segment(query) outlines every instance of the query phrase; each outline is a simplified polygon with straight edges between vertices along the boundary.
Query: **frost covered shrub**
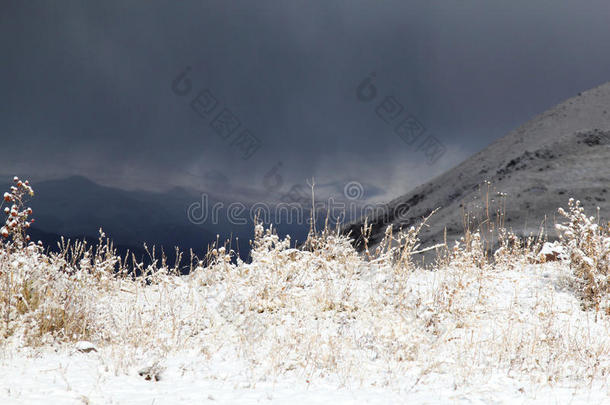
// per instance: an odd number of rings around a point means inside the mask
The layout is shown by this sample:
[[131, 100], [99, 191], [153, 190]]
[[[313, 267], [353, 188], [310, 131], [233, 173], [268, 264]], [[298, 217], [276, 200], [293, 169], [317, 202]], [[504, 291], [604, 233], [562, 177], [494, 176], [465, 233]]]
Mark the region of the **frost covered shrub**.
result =
[[467, 231], [465, 236], [460, 238], [460, 241], [456, 241], [451, 255], [450, 262], [451, 265], [456, 265], [460, 267], [467, 267], [474, 266], [481, 269], [485, 267], [488, 263], [484, 246], [480, 233]]
[[513, 232], [504, 228], [498, 228], [498, 238], [499, 246], [493, 254], [494, 262], [497, 265], [503, 266], [511, 269], [517, 266], [534, 263], [540, 263], [546, 261], [541, 253], [544, 245], [546, 247], [544, 234], [542, 227], [538, 236], [532, 236], [522, 239]]
[[570, 198], [568, 205], [568, 210], [559, 207], [559, 213], [568, 220], [562, 224], [557, 224], [556, 228], [560, 234], [560, 240], [565, 249], [570, 261], [570, 265], [576, 280], [576, 285], [583, 301], [585, 308], [594, 307], [598, 309], [603, 300], [607, 300], [610, 289], [610, 231], [597, 223], [595, 217], [588, 217], [579, 201]]
[[376, 250], [376, 261], [385, 263], [397, 269], [404, 270], [408, 270], [413, 268], [412, 256], [414, 251], [420, 246], [420, 241], [418, 235], [423, 225], [421, 225], [416, 228], [412, 226], [407, 230], [401, 230], [395, 233], [393, 232], [393, 228], [391, 225], [386, 228], [385, 236]]
[[290, 247], [290, 237], [288, 236], [282, 241], [274, 230], [272, 226], [266, 229], [264, 227], [262, 223], [258, 222], [255, 224], [254, 235], [254, 240], [252, 243], [251, 257], [255, 260], [259, 260], [268, 257], [273, 257]]
[[15, 252], [3, 249], [0, 255], [0, 264], [2, 281], [0, 311], [3, 315], [3, 323], [0, 329], [5, 337], [16, 334], [24, 338], [26, 344], [36, 344], [51, 339], [51, 341], [78, 340], [89, 336], [88, 305], [96, 299], [91, 296], [92, 290], [85, 280], [74, 280], [43, 252], [39, 246], [32, 244]]
[[[83, 249], [78, 253], [83, 245], [77, 243], [64, 249], [61, 254], [46, 254], [41, 245], [30, 242], [26, 231], [34, 220], [28, 220], [33, 210], [25, 207], [26, 199], [35, 194], [28, 181], [22, 181], [15, 177], [15, 184], [3, 196], [3, 201], [0, 207], [7, 216], [4, 226], [0, 229], [2, 240], [0, 247], [0, 314], [2, 318], [0, 333], [3, 337], [15, 336], [23, 339], [25, 344], [37, 344], [49, 339], [56, 341], [83, 339], [89, 335], [89, 305], [94, 302], [100, 279], [93, 274], [103, 271], [106, 262], [92, 259], [92, 263], [86, 264], [89, 253]], [[73, 261], [78, 263], [70, 263], [67, 259], [69, 250]], [[99, 259], [102, 255], [95, 255]], [[95, 271], [88, 271], [94, 267]]]
[[412, 270], [416, 267], [413, 261], [413, 255], [437, 248], [438, 246], [431, 247], [423, 250], [419, 250], [421, 243], [419, 236], [427, 221], [436, 211], [436, 209], [419, 223], [417, 227], [412, 226], [407, 230], [401, 229], [395, 233], [392, 225], [388, 226], [385, 232], [384, 237], [375, 250], [373, 255], [370, 254], [368, 247], [368, 242], [372, 228], [365, 223], [362, 234], [364, 235], [365, 247], [365, 251], [367, 256], [372, 263], [380, 264], [384, 264], [393, 268], [397, 272], [403, 272], [407, 270]]
[[511, 267], [515, 264], [515, 258], [520, 256], [523, 251], [523, 241], [513, 232], [502, 228], [498, 230], [498, 235], [499, 247], [494, 253], [494, 257], [495, 263]]
[[[231, 269], [249, 289], [252, 294], [246, 300], [245, 308], [261, 312], [269, 312], [286, 307], [287, 301], [293, 299], [288, 293], [293, 288], [302, 289], [314, 284], [320, 278], [341, 281], [352, 275], [358, 267], [360, 258], [347, 237], [326, 227], [319, 234], [311, 233], [304, 245], [304, 249], [290, 248], [290, 237], [281, 239], [271, 226], [265, 229], [262, 223], [256, 223], [255, 228], [255, 237], [252, 243], [252, 264], [239, 263]], [[337, 293], [329, 283], [328, 290], [323, 293], [324, 299], [320, 300], [321, 308], [332, 307], [338, 304], [339, 299], [333, 297]]]

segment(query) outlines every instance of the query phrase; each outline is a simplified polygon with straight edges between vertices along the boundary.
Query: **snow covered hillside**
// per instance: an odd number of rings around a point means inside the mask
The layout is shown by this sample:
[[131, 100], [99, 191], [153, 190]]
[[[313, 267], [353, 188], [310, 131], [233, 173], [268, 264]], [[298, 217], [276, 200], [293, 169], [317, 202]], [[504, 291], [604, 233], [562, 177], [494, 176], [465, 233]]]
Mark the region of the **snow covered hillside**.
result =
[[[369, 243], [375, 246], [382, 238], [387, 225], [410, 227], [433, 210], [439, 208], [421, 235], [423, 243], [432, 244], [459, 239], [465, 228], [464, 213], [471, 213], [467, 227], [475, 228], [482, 222], [489, 219], [489, 212], [503, 211], [505, 226], [521, 236], [538, 234], [540, 226], [545, 229], [549, 237], [556, 237], [554, 229], [557, 207], [564, 204], [569, 196], [578, 196], [585, 204], [598, 205], [607, 220], [610, 209], [610, 82], [576, 96], [541, 114], [452, 169], [389, 203], [386, 212], [368, 219], [368, 223], [374, 225]], [[347, 227], [356, 239], [360, 238], [361, 220]], [[488, 234], [489, 229], [482, 229], [482, 237], [495, 243], [494, 235]], [[481, 187], [486, 181], [491, 185]]]
[[25, 237], [32, 211], [22, 204], [31, 188], [17, 179], [18, 184], [4, 195], [6, 219], [0, 251], [0, 403], [260, 403], [417, 403], [456, 402], [601, 403], [607, 400], [610, 365], [610, 268], [610, 230], [586, 214], [578, 202], [570, 200], [567, 210], [559, 210], [564, 224], [557, 228], [563, 238], [555, 244], [545, 244], [543, 239], [522, 240], [510, 232], [501, 231], [501, 245], [492, 258], [487, 256], [479, 233], [466, 233], [461, 243], [441, 249], [434, 270], [418, 268], [411, 257], [420, 249], [418, 236], [421, 226], [398, 233], [389, 228], [377, 250], [358, 254], [347, 237], [329, 229], [311, 235], [302, 249], [292, 249], [290, 239], [280, 239], [271, 229], [256, 225], [251, 263], [244, 263], [225, 247], [217, 247], [204, 258], [183, 258], [191, 267], [190, 275], [178, 276], [178, 267], [161, 260], [148, 267], [115, 256], [110, 242], [102, 236], [97, 247], [76, 244], [51, 255]]

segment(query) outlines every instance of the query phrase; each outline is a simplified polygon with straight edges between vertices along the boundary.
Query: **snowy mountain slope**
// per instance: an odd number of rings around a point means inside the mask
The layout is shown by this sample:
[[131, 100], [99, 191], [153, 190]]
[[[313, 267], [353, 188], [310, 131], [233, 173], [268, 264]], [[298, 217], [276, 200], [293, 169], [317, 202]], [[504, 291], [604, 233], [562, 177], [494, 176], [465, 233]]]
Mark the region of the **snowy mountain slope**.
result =
[[[449, 243], [463, 233], [465, 213], [470, 213], [470, 223], [475, 226], [487, 219], [486, 205], [489, 201], [490, 221], [495, 221], [495, 211], [502, 206], [505, 213], [505, 224], [519, 235], [537, 234], [542, 224], [551, 238], [555, 236], [553, 228], [556, 207], [565, 205], [569, 197], [581, 198], [585, 207], [593, 213], [596, 206], [601, 207], [602, 214], [609, 212], [610, 204], [610, 82], [576, 96], [541, 114], [444, 174], [389, 202], [385, 213], [369, 220], [373, 227], [370, 244], [375, 245], [382, 238], [387, 225], [407, 227], [415, 224], [434, 209], [440, 209], [428, 222], [430, 226], [422, 235], [424, 245], [443, 242], [445, 226]], [[363, 219], [345, 227], [359, 240]], [[546, 223], [540, 220], [546, 217]]]

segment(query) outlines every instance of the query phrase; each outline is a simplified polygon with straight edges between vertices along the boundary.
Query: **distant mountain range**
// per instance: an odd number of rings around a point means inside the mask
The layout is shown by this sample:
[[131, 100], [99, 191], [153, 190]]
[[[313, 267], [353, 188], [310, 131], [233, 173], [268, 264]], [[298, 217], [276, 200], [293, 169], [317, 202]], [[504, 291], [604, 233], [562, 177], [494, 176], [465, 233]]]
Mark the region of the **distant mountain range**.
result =
[[[128, 191], [99, 185], [82, 176], [75, 176], [64, 179], [44, 181], [32, 184], [36, 194], [28, 204], [33, 208], [36, 221], [30, 233], [34, 240], [42, 240], [47, 246], [54, 247], [61, 236], [66, 238], [96, 240], [100, 228], [114, 241], [122, 254], [128, 250], [139, 255], [143, 255], [143, 244], [155, 245], [171, 252], [174, 246], [201, 251], [210, 243], [216, 240], [216, 231], [221, 231], [223, 224], [207, 227], [190, 223], [186, 214], [187, 207], [198, 199], [197, 195], [182, 189], [176, 189], [163, 193], [136, 191]], [[3, 190], [10, 185], [5, 184]]]
[[[207, 247], [218, 239], [222, 245], [226, 239], [232, 239], [231, 247], [239, 252], [242, 259], [247, 260], [250, 248], [249, 241], [253, 236], [252, 214], [269, 206], [269, 215], [261, 214], [261, 218], [267, 225], [272, 223], [281, 235], [290, 234], [295, 243], [301, 242], [306, 238], [309, 227], [309, 211], [303, 210], [303, 218], [299, 221], [295, 212], [291, 212], [291, 221], [286, 216], [288, 211], [276, 210], [277, 197], [261, 204], [262, 194], [258, 196], [244, 191], [245, 199], [239, 202], [244, 211], [234, 210], [230, 215], [230, 205], [238, 202], [228, 197], [181, 188], [174, 188], [164, 192], [156, 192], [136, 190], [130, 191], [100, 185], [80, 175], [61, 179], [32, 182], [36, 194], [27, 204], [33, 208], [36, 221], [29, 232], [33, 240], [42, 240], [47, 247], [55, 248], [61, 236], [73, 239], [85, 239], [96, 244], [100, 227], [112, 239], [120, 254], [133, 251], [139, 259], [147, 256], [142, 245], [156, 246], [158, 251], [162, 247], [171, 259], [176, 246], [186, 253], [191, 249], [201, 256], [207, 251]], [[0, 190], [7, 190], [10, 184], [0, 184]], [[318, 218], [321, 223], [326, 212], [320, 212]], [[343, 189], [338, 184], [325, 187]], [[193, 222], [188, 218], [189, 206]], [[297, 204], [288, 198], [285, 203]], [[214, 205], [222, 207], [214, 212]], [[207, 216], [202, 211], [205, 204]], [[228, 219], [231, 214], [235, 220]]]
[[[536, 235], [542, 226], [551, 239], [556, 236], [554, 225], [557, 220], [557, 207], [566, 207], [569, 197], [580, 199], [589, 213], [593, 216], [598, 205], [605, 220], [610, 216], [610, 82], [570, 99], [543, 113], [440, 176], [389, 202], [386, 212], [367, 219], [373, 226], [371, 242], [374, 247], [381, 240], [388, 225], [393, 224], [395, 229], [413, 226], [435, 209], [439, 209], [430, 219], [421, 237], [424, 246], [442, 243], [446, 235], [450, 243], [461, 236], [467, 226], [471, 228], [490, 219], [495, 222], [498, 209], [504, 212], [504, 224], [520, 236]], [[345, 229], [355, 237], [360, 248], [363, 218], [348, 225]]]

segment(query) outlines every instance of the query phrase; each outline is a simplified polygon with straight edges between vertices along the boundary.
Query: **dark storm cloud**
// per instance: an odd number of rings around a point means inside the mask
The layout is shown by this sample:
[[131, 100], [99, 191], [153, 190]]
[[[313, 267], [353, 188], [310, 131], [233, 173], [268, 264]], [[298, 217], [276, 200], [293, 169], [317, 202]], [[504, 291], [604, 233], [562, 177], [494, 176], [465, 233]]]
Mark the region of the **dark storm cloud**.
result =
[[[376, 185], [391, 194], [402, 193], [455, 164], [534, 115], [565, 98], [610, 79], [610, 55], [606, 49], [610, 11], [605, 0], [587, 2], [523, 1], [503, 2], [475, 1], [315, 2], [236, 1], [192, 2], [5, 2], [0, 17], [0, 47], [4, 59], [0, 67], [0, 128], [2, 139], [0, 172], [50, 177], [80, 172], [105, 183], [128, 187], [157, 188], [185, 185], [223, 189], [263, 189], [263, 176], [280, 162], [283, 187], [313, 177], [332, 184], [355, 180]], [[379, 100], [392, 95], [447, 147], [447, 153], [432, 166], [421, 153], [405, 144], [375, 113], [375, 105], [359, 102], [355, 94], [358, 84], [374, 71]], [[217, 136], [207, 120], [198, 116], [188, 105], [197, 91], [207, 88], [219, 100], [219, 108], [228, 108], [263, 144], [250, 160], [242, 160], [238, 150]], [[171, 91], [171, 81], [189, 65], [193, 93], [182, 98]]]

